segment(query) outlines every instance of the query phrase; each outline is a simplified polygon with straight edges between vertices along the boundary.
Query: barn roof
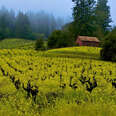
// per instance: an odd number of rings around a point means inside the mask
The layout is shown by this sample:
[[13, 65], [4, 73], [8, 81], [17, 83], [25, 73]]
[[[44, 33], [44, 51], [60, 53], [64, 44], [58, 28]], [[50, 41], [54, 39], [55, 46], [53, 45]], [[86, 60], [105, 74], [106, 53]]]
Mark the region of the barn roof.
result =
[[94, 37], [82, 36], [78, 36], [78, 40], [79, 38], [82, 42], [83, 41], [96, 42], [100, 42], [98, 38]]

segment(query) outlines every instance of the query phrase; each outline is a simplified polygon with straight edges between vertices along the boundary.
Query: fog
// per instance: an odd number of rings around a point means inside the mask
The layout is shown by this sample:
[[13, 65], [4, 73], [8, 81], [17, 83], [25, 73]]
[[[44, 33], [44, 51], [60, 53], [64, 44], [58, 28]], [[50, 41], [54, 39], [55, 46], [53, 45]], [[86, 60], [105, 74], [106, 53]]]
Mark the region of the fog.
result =
[[[72, 15], [71, 16], [72, 12], [72, 3], [71, 1], [73, 0], [0, 0], [0, 7], [3, 6], [4, 6], [9, 9], [14, 9], [16, 11], [25, 11], [23, 12], [32, 11], [37, 12], [41, 10], [44, 10], [46, 12], [51, 13], [55, 16], [59, 16], [66, 19], [66, 20], [70, 20]], [[115, 4], [116, 4], [116, 0], [109, 0], [109, 4], [111, 8], [111, 15], [113, 20], [113, 24], [116, 24], [116, 17], [115, 13], [116, 9]]]

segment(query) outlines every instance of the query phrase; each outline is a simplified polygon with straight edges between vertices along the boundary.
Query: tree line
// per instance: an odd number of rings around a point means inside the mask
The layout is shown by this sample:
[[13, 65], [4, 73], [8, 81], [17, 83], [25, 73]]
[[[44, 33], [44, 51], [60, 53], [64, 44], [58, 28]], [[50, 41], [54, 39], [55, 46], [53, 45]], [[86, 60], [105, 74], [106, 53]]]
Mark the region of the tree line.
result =
[[[101, 39], [106, 35], [107, 35], [110, 30], [111, 32], [111, 25], [110, 25], [112, 21], [110, 13], [110, 7], [108, 5], [108, 0], [97, 0], [97, 3], [96, 0], [72, 0], [72, 1], [74, 4], [73, 11], [73, 15], [72, 13], [74, 21], [69, 25], [69, 28], [73, 30], [70, 30], [73, 32], [75, 37], [78, 35], [97, 36], [95, 37], [99, 37], [97, 38]], [[72, 29], [71, 27], [72, 25]]]
[[95, 0], [72, 0], [73, 4], [74, 2], [73, 14], [74, 22], [72, 23], [75, 35], [81, 35], [94, 36], [98, 37], [101, 41], [101, 46], [102, 48], [100, 54], [101, 54], [101, 58], [104, 60], [116, 61], [116, 27], [112, 28], [111, 25], [112, 20], [111, 18], [110, 11], [110, 7], [108, 5], [108, 0], [97, 0], [97, 4]]
[[102, 49], [100, 54], [102, 59], [107, 60], [116, 61], [116, 27], [112, 28], [111, 23], [112, 21], [110, 13], [110, 8], [108, 5], [108, 0], [97, 0], [97, 3], [96, 0], [72, 0], [73, 4], [74, 2], [73, 12], [72, 17], [73, 15], [73, 21], [63, 26], [62, 31], [54, 31], [48, 39], [48, 48], [57, 48], [70, 46], [74, 46], [77, 38], [77, 36], [81, 35], [82, 36], [95, 36], [99, 38], [101, 42], [101, 45]]
[[97, 0], [97, 3], [96, 0], [72, 0], [73, 4], [73, 11], [72, 15], [73, 17], [73, 21], [68, 23], [64, 25], [63, 24], [62, 31], [58, 30], [52, 33], [53, 34], [49, 36], [48, 40], [48, 44], [49, 48], [53, 48], [62, 47], [71, 46], [75, 45], [75, 41], [76, 41], [78, 35], [85, 36], [94, 36], [98, 37], [101, 41], [104, 41], [104, 37], [109, 33], [111, 32], [112, 28], [110, 24], [111, 24], [112, 20], [110, 14], [110, 7], [108, 5], [108, 0]]
[[43, 12], [45, 11], [40, 11], [36, 13], [32, 12], [26, 12], [28, 13], [20, 12], [17, 13], [13, 10], [8, 10], [4, 7], [3, 6], [0, 10], [0, 39], [9, 38], [13, 38], [17, 37], [18, 38], [31, 39], [35, 39], [39, 37], [40, 36], [44, 36], [46, 39], [54, 30], [58, 29], [62, 29], [61, 28], [64, 23], [64, 20], [61, 18], [60, 17], [56, 18], [54, 15]]

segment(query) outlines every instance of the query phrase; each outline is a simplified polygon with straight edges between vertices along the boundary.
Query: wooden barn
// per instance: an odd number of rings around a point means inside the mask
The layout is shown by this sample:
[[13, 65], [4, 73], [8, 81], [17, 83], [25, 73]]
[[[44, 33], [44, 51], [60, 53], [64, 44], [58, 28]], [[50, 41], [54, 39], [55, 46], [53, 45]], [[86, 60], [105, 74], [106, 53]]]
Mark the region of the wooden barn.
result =
[[93, 46], [98, 47], [100, 43], [99, 39], [95, 37], [82, 36], [78, 36], [77, 41], [76, 39], [76, 44], [78, 44], [80, 46]]

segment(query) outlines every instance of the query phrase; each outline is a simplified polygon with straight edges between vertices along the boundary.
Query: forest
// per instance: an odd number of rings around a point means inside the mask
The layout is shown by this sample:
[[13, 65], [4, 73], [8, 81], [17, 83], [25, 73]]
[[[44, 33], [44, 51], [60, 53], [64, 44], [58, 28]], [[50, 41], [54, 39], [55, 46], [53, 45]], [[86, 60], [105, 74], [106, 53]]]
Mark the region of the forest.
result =
[[30, 11], [26, 13], [19, 11], [20, 12], [16, 12], [13, 10], [7, 10], [7, 8], [3, 7], [0, 10], [0, 39], [9, 38], [22, 38], [27, 39], [34, 40], [38, 38], [42, 35], [45, 39], [46, 38], [54, 31], [52, 30], [61, 29], [62, 25], [64, 25], [64, 19], [63, 19], [59, 17], [55, 17], [54, 15], [43, 12], [45, 11], [40, 11], [36, 13]]

